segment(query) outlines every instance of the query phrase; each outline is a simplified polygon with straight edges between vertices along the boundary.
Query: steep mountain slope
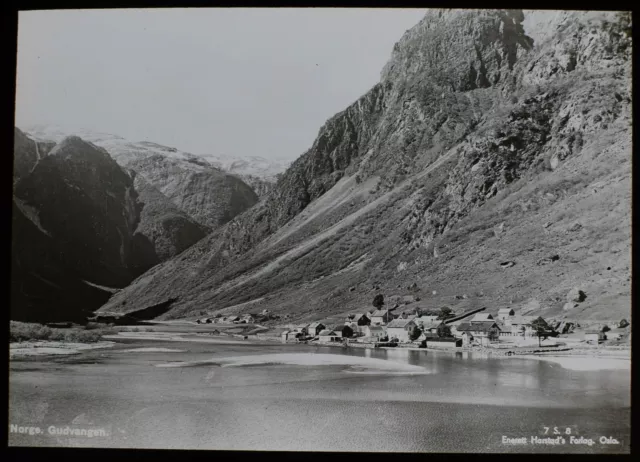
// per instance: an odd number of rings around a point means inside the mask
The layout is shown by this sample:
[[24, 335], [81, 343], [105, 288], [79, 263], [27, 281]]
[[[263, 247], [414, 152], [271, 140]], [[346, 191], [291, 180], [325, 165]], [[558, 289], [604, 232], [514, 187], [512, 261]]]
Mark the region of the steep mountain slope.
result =
[[140, 209], [131, 177], [116, 164], [106, 151], [75, 137], [68, 137], [56, 145], [49, 155], [39, 161], [31, 173], [16, 184], [15, 197], [37, 210], [40, 224], [55, 240], [66, 266], [73, 266], [90, 281], [101, 285], [121, 287], [133, 278], [129, 268], [133, 265], [148, 268], [156, 263], [146, 251], [147, 240], [136, 245], [133, 236], [139, 219]]
[[46, 156], [55, 145], [55, 142], [40, 141], [36, 141], [30, 138], [17, 128], [14, 129], [14, 172], [13, 176], [14, 184], [22, 178], [28, 175], [40, 158]]
[[11, 305], [10, 318], [14, 320], [49, 322], [61, 320], [81, 321], [100, 305], [107, 301], [111, 293], [85, 282], [82, 276], [67, 266], [62, 259], [54, 238], [40, 226], [36, 218], [28, 218], [29, 208], [24, 212], [25, 206], [14, 199], [12, 210], [12, 255], [11, 278]]
[[138, 151], [132, 149], [125, 154], [114, 155], [114, 159], [121, 165], [136, 172], [168, 198], [176, 206], [195, 220], [213, 229], [217, 228], [257, 203], [258, 197], [250, 187], [238, 178], [201, 163], [201, 161], [192, 159], [185, 161], [147, 151]]
[[[242, 158], [214, 155], [205, 155], [197, 156], [177, 149], [146, 141], [140, 142], [131, 142], [116, 135], [83, 129], [75, 129], [52, 125], [33, 125], [24, 129], [33, 139], [59, 141], [68, 136], [75, 135], [106, 149], [118, 163], [128, 168], [134, 164], [151, 170], [139, 172], [164, 193], [172, 194], [178, 183], [191, 183], [189, 173], [197, 173], [200, 177], [210, 173], [213, 179], [212, 183], [221, 182], [223, 186], [217, 186], [223, 196], [227, 195], [229, 189], [238, 189], [241, 182], [237, 182], [234, 178], [238, 178], [251, 187], [259, 197], [263, 197], [271, 188], [275, 182], [277, 174], [284, 172], [289, 163], [281, 159], [268, 160], [258, 156], [250, 156]], [[201, 207], [197, 207], [193, 210], [204, 224], [213, 227], [217, 226], [216, 219], [210, 219]], [[210, 207], [219, 208], [216, 198], [217, 191], [213, 191]], [[178, 179], [174, 179], [171, 186], [167, 187], [166, 177], [177, 175]], [[255, 202], [248, 193], [244, 193], [250, 206]], [[220, 174], [221, 171], [232, 175], [233, 179]], [[149, 157], [153, 157], [154, 162], [146, 162]], [[164, 180], [157, 183], [152, 182], [159, 179]], [[165, 193], [164, 188], [168, 188]]]
[[[265, 199], [175, 258], [153, 268], [107, 302], [103, 311], [125, 311], [177, 298], [166, 317], [188, 316], [203, 311], [238, 311], [264, 309], [310, 319], [368, 306], [376, 291], [408, 302], [408, 308], [454, 306], [466, 295], [465, 304], [487, 306], [491, 312], [507, 306], [538, 314], [609, 318], [629, 315], [631, 59], [630, 14], [558, 12], [540, 28], [542, 21], [518, 11], [431, 11], [397, 43], [377, 86], [322, 127], [312, 147], [285, 172]], [[567, 291], [578, 286], [589, 295], [581, 304], [565, 306]], [[529, 23], [539, 44], [523, 29]], [[252, 300], [251, 307], [234, 306]]]
[[[75, 137], [65, 138], [46, 155], [39, 158], [35, 152], [37, 145], [16, 128], [15, 163], [27, 166], [26, 160], [36, 161], [25, 175], [16, 169], [17, 180], [14, 190], [12, 245], [14, 296], [12, 300], [12, 316], [17, 319], [33, 316], [57, 317], [74, 316], [99, 307], [106, 300], [105, 291], [97, 290], [97, 286], [121, 288], [147, 269], [179, 253], [205, 236], [209, 230], [191, 219], [142, 178], [133, 179], [134, 174], [124, 171], [103, 149]], [[72, 303], [67, 303], [74, 297], [78, 298]]]
[[180, 253], [208, 234], [211, 230], [195, 221], [171, 202], [168, 198], [152, 185], [142, 176], [132, 170], [128, 172], [134, 180], [134, 188], [138, 195], [137, 199], [142, 206], [139, 220], [136, 231], [148, 238], [154, 247], [154, 252], [158, 261], [164, 261]]

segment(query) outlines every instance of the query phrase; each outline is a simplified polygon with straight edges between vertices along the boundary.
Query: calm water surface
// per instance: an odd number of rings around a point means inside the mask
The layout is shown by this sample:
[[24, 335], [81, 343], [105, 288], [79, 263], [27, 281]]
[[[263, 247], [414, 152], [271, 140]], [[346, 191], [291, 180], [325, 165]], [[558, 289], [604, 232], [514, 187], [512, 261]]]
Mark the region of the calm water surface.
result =
[[[10, 424], [41, 427], [45, 435], [9, 434], [9, 445], [19, 445], [261, 450], [459, 452], [628, 452], [630, 439], [630, 370], [573, 371], [550, 362], [525, 359], [487, 358], [477, 354], [424, 351], [348, 349], [271, 344], [206, 344], [125, 339], [112, 349], [90, 351], [73, 356], [15, 360], [10, 363]], [[61, 427], [75, 423], [107, 428], [110, 436], [89, 439], [46, 435], [49, 424]], [[531, 436], [543, 436], [545, 426], [562, 432], [567, 444], [559, 446], [530, 445]], [[593, 446], [570, 444], [566, 428], [573, 434], [594, 440]], [[128, 352], [123, 350], [142, 347], [183, 350], [179, 352]], [[527, 437], [527, 445], [504, 445], [502, 437]], [[620, 444], [603, 445], [598, 441], [601, 436], [614, 437]]]

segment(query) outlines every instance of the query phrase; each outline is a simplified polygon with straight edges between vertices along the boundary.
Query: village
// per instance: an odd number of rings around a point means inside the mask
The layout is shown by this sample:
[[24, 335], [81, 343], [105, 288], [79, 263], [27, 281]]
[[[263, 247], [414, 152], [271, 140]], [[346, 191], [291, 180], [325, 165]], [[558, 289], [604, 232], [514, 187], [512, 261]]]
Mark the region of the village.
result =
[[[608, 346], [619, 345], [630, 337], [630, 323], [625, 319], [618, 321], [576, 321], [545, 319], [540, 316], [523, 315], [510, 308], [502, 308], [494, 315], [488, 313], [486, 307], [473, 309], [457, 314], [446, 306], [436, 312], [417, 309], [402, 312], [395, 308], [387, 309], [381, 306], [339, 317], [326, 318], [308, 323], [280, 323], [267, 327], [261, 324], [272, 324], [283, 319], [265, 310], [258, 314], [251, 314], [208, 317], [196, 320], [196, 324], [221, 324], [221, 330], [214, 333], [225, 333], [246, 339], [276, 340], [285, 343], [312, 344], [360, 348], [419, 348], [453, 350], [486, 350], [505, 355], [560, 351], [566, 351], [576, 348], [593, 348], [603, 344]], [[238, 329], [222, 329], [222, 325], [233, 326]]]

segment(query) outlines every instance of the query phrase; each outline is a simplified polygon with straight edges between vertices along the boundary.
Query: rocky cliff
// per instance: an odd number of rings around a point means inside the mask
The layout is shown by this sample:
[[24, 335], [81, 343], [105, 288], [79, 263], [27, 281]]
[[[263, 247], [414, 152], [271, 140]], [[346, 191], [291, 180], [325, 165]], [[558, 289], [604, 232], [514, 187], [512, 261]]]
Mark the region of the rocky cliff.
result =
[[120, 153], [113, 155], [116, 161], [127, 168], [136, 172], [168, 198], [175, 206], [198, 222], [212, 229], [217, 228], [252, 206], [259, 200], [253, 189], [240, 179], [210, 166], [195, 157], [184, 160], [149, 151], [131, 150], [124, 154]]
[[[158, 263], [176, 255], [205, 236], [209, 230], [182, 212], [155, 188], [118, 165], [105, 150], [74, 136], [65, 138], [46, 154], [35, 152], [39, 145], [16, 128], [14, 210], [12, 236], [13, 278], [12, 316], [16, 319], [80, 315], [77, 309], [82, 308], [82, 313], [98, 308], [106, 299], [104, 290], [97, 290], [99, 286], [122, 289], [135, 277]], [[77, 300], [67, 303], [75, 296]]]
[[111, 296], [111, 292], [85, 282], [82, 275], [66, 265], [61, 255], [54, 237], [41, 227], [37, 219], [37, 215], [30, 215], [33, 209], [14, 200], [12, 210], [12, 254], [11, 277], [11, 300], [10, 319], [15, 320], [47, 322], [62, 320], [82, 321]]
[[[241, 303], [308, 319], [367, 306], [378, 291], [416, 307], [438, 308], [444, 304], [455, 307], [457, 300], [489, 307], [491, 312], [507, 305], [528, 313], [603, 318], [629, 315], [631, 114], [631, 42], [629, 13], [557, 13], [543, 20], [521, 11], [434, 10], [400, 39], [375, 88], [324, 124], [311, 148], [289, 167], [265, 199], [175, 258], [153, 268], [108, 301], [103, 310], [125, 311], [176, 299], [167, 317], [187, 316], [202, 310], [242, 311]], [[581, 304], [566, 306], [566, 293], [577, 286], [589, 295]]]

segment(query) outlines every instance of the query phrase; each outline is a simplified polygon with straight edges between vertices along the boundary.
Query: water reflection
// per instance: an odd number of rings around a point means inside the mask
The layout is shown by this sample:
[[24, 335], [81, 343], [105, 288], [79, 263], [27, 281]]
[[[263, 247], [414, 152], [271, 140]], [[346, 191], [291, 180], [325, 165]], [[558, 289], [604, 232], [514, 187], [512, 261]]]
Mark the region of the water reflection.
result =
[[[279, 345], [274, 346], [192, 345], [187, 353], [180, 354], [180, 361], [196, 361], [264, 355], [274, 356], [294, 353], [356, 356], [334, 360], [335, 365], [263, 363], [240, 367], [211, 367], [157, 368], [155, 364], [175, 358], [145, 355], [136, 358], [108, 352], [104, 364], [26, 371], [11, 369], [11, 419], [28, 422], [37, 418], [32, 405], [34, 395], [51, 402], [45, 418], [66, 423], [82, 412], [113, 423], [127, 432], [107, 442], [138, 447], [290, 450], [420, 451], [505, 450], [500, 446], [490, 447], [489, 435], [538, 432], [541, 424], [566, 425], [580, 424], [582, 434], [604, 434], [628, 439], [630, 395], [630, 371], [572, 371], [546, 361], [517, 358], [488, 358], [466, 352], [340, 348]], [[415, 375], [392, 374], [360, 375], [346, 372], [342, 363], [366, 363], [373, 358], [427, 368], [431, 374]], [[144, 343], [135, 346], [159, 346], [188, 349], [182, 346]]]

